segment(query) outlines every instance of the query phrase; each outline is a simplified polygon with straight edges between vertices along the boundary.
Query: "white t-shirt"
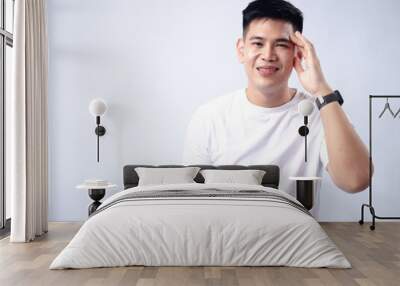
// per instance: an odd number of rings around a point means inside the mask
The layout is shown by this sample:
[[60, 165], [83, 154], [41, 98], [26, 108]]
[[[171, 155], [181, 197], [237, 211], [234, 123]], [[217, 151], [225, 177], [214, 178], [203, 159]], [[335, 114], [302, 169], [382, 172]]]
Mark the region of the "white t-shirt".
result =
[[[322, 169], [328, 165], [328, 158], [323, 129], [319, 112], [316, 107], [308, 120], [309, 133], [307, 137], [308, 150], [307, 155], [307, 162], [305, 162], [305, 152], [304, 137], [299, 135], [298, 130], [304, 123], [304, 118], [298, 111], [298, 103], [304, 99], [313, 99], [310, 95], [297, 91], [291, 101], [278, 107], [268, 108], [258, 106], [250, 102], [246, 95], [244, 88], [233, 93], [214, 99], [198, 108], [191, 119], [186, 135], [183, 159], [183, 164], [202, 164], [219, 165], [230, 164], [247, 165], [260, 164], [264, 165], [271, 164], [280, 166], [280, 181], [279, 188], [295, 197], [295, 181], [289, 180], [290, 176], [322, 176]], [[316, 189], [320, 188], [318, 183]]]

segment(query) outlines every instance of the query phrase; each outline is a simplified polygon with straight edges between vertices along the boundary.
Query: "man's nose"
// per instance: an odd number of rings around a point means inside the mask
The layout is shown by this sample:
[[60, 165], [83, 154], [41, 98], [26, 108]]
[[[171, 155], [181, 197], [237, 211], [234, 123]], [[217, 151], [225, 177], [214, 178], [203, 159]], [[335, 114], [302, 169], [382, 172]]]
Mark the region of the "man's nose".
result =
[[277, 60], [277, 56], [274, 47], [271, 45], [265, 45], [262, 51], [262, 56], [263, 60], [268, 61], [275, 61]]

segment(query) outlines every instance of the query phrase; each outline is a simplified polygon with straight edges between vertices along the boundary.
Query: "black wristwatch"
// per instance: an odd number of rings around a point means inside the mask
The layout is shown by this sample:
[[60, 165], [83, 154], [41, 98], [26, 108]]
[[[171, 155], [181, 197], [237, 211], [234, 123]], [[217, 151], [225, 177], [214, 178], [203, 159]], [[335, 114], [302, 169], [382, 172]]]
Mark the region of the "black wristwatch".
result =
[[324, 106], [332, 102], [338, 102], [341, 106], [344, 102], [344, 101], [341, 95], [338, 90], [336, 90], [332, 93], [324, 96], [318, 96], [316, 99], [316, 104], [319, 110]]

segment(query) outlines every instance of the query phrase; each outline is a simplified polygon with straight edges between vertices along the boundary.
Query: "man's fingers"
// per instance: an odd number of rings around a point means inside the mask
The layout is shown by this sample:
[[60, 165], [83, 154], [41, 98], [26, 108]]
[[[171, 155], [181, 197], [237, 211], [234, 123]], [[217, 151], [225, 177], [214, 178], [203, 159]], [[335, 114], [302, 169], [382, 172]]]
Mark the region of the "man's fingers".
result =
[[313, 51], [314, 49], [313, 44], [300, 33], [301, 32], [296, 31], [295, 33], [291, 35], [291, 39], [299, 46], [306, 48], [308, 50]]
[[311, 49], [306, 42], [305, 42], [298, 37], [294, 34], [293, 34], [289, 36], [291, 37], [290, 38], [294, 44], [295, 44], [297, 49], [301, 52], [301, 57], [307, 58], [307, 54], [308, 55], [312, 53]]
[[307, 46], [313, 47], [312, 43], [304, 36], [298, 31], [297, 31], [293, 34]]
[[290, 40], [294, 43], [296, 47], [298, 47], [302, 49], [304, 49], [304, 45], [302, 41], [299, 39], [293, 34], [291, 35], [290, 36]]
[[316, 52], [314, 47], [312, 43], [304, 36], [298, 31], [296, 31], [294, 35], [298, 39], [300, 39], [303, 44], [304, 42], [304, 45], [306, 49], [312, 56], [316, 57]]
[[304, 38], [302, 38], [298, 35], [299, 33], [297, 32], [295, 33], [290, 35], [290, 39], [297, 45], [303, 47], [304, 47], [308, 44], [307, 43]]

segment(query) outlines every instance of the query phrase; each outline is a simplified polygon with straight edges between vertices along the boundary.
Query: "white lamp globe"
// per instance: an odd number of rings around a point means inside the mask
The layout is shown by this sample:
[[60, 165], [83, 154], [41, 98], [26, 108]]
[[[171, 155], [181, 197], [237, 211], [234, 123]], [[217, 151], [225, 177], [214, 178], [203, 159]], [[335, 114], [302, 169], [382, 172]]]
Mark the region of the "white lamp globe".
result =
[[309, 100], [305, 99], [298, 104], [298, 109], [299, 113], [303, 115], [304, 116], [308, 116], [312, 114], [314, 107], [314, 103]]
[[102, 116], [106, 111], [107, 110], [107, 106], [105, 102], [101, 99], [100, 98], [96, 98], [91, 101], [89, 105], [89, 109], [90, 113], [94, 116]]

